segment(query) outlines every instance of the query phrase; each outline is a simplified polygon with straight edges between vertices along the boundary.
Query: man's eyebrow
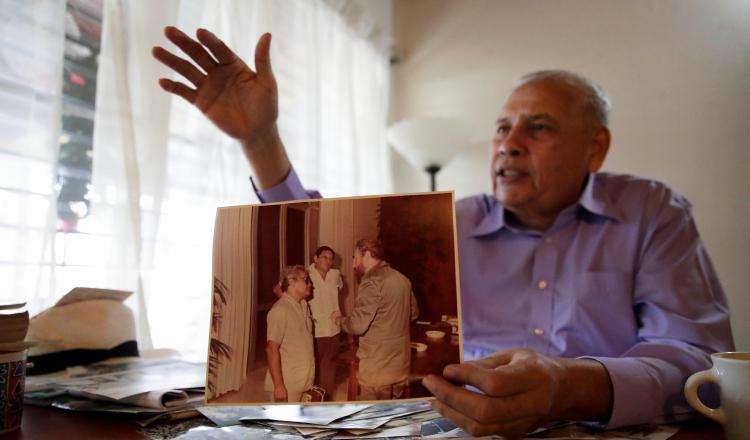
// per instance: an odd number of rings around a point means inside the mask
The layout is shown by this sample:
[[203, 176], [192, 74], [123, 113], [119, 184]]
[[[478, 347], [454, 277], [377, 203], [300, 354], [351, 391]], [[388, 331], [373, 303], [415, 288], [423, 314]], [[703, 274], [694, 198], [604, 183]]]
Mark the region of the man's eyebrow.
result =
[[551, 114], [547, 113], [539, 113], [537, 114], [533, 114], [525, 116], [525, 119], [534, 121], [543, 120], [547, 120], [552, 122], [556, 122], [556, 118], [554, 118]]
[[505, 123], [509, 123], [510, 122], [510, 118], [506, 117], [501, 117], [496, 120], [496, 125], [500, 125]]
[[[520, 117], [524, 120], [530, 121], [534, 121], [545, 120], [550, 122], [557, 123], [557, 120], [552, 114], [544, 112], [546, 113], [539, 113], [523, 115]], [[496, 120], [496, 125], [506, 124], [511, 122], [511, 117], [501, 117]]]

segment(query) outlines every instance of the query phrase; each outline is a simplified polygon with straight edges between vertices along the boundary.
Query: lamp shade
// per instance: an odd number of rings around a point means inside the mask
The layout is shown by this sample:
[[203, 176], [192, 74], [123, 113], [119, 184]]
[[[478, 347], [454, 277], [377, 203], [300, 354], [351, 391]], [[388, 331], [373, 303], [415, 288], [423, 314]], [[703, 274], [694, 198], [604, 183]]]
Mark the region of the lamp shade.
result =
[[423, 170], [431, 166], [441, 167], [445, 165], [470, 144], [471, 126], [465, 119], [446, 117], [420, 117], [400, 121], [390, 126], [387, 132], [387, 141], [414, 166]]

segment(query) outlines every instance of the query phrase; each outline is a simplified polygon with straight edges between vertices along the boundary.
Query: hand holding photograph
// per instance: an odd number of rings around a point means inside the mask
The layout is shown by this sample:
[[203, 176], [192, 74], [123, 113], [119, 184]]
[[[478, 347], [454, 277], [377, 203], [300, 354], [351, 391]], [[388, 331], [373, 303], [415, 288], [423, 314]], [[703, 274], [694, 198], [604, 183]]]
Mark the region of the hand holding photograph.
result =
[[208, 360], [206, 396], [207, 404], [248, 404], [388, 401], [431, 397], [420, 381], [428, 373], [440, 374], [447, 364], [462, 362], [461, 335], [453, 192], [314, 200], [221, 208], [217, 212], [214, 236], [212, 310]]

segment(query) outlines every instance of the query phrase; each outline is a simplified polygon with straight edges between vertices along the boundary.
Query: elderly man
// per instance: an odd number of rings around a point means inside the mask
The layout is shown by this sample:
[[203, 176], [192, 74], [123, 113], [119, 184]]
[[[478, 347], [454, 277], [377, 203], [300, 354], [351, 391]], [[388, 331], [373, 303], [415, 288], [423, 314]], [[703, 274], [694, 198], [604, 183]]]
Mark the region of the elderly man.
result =
[[410, 343], [410, 322], [418, 317], [418, 306], [411, 288], [411, 281], [384, 261], [382, 246], [377, 240], [361, 239], [356, 243], [352, 266], [361, 278], [354, 307], [349, 316], [341, 316], [340, 311], [334, 311], [330, 317], [349, 334], [360, 335], [357, 356], [359, 360], [358, 380], [359, 386], [359, 400], [386, 400], [402, 398], [406, 387], [410, 369], [411, 348]]
[[311, 312], [305, 299], [312, 293], [312, 281], [304, 266], [297, 265], [285, 267], [281, 274], [281, 288], [283, 293], [270, 309], [267, 316], [267, 338], [266, 351], [268, 366], [264, 389], [270, 393], [274, 402], [299, 402], [302, 394], [313, 386], [315, 371], [315, 363], [313, 351], [313, 329]]
[[[609, 149], [608, 104], [602, 92], [583, 77], [570, 72], [537, 72], [521, 79], [503, 105], [493, 140], [491, 175], [495, 195], [470, 197], [457, 203], [458, 243], [465, 356], [475, 361], [445, 367], [442, 377], [428, 376], [423, 382], [437, 398], [434, 408], [474, 434], [499, 433], [513, 437], [553, 421], [567, 419], [596, 422], [608, 427], [679, 420], [692, 414], [682, 395], [682, 384], [689, 374], [710, 367], [709, 352], [733, 350], [727, 301], [699, 237], [686, 200], [660, 182], [598, 172]], [[240, 141], [254, 171], [262, 200], [280, 200], [306, 196], [286, 156], [276, 126], [276, 86], [269, 59], [270, 34], [259, 39], [253, 72], [210, 32], [199, 29], [196, 42], [172, 27], [164, 33], [207, 72], [157, 47], [154, 56], [186, 77], [196, 88], [161, 78], [161, 87], [192, 102], [229, 135]], [[455, 385], [470, 384], [481, 393]]]

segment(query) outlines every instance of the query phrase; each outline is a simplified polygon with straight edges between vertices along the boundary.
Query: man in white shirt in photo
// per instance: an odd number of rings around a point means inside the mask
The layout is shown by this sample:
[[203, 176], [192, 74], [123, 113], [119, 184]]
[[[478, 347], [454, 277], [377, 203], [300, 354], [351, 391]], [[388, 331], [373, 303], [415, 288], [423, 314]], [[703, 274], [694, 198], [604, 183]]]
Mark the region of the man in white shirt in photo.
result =
[[315, 358], [317, 375], [317, 384], [326, 391], [326, 400], [333, 400], [335, 386], [336, 357], [339, 352], [339, 340], [340, 326], [329, 319], [332, 313], [339, 310], [339, 294], [343, 286], [343, 282], [339, 270], [332, 267], [335, 256], [334, 250], [328, 246], [320, 246], [315, 252], [312, 264], [307, 268], [314, 287], [314, 296], [309, 301], [314, 323]]

